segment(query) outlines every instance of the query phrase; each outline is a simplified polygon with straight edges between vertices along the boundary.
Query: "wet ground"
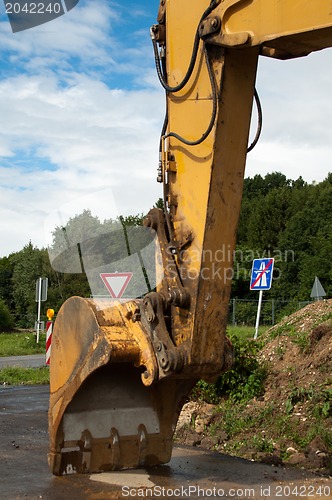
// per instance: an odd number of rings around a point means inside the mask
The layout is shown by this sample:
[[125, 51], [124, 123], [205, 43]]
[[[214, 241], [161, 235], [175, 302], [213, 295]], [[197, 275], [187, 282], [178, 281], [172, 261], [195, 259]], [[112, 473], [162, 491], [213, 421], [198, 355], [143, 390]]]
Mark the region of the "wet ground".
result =
[[90, 499], [95, 500], [123, 498], [158, 498], [201, 499], [212, 498], [245, 499], [312, 498], [317, 499], [332, 498], [332, 479], [320, 477], [308, 471], [300, 469], [269, 466], [195, 448], [175, 447], [171, 462], [167, 465], [157, 467], [150, 470], [116, 472], [82, 476], [74, 475], [62, 477], [55, 477], [50, 474], [47, 464], [48, 438], [47, 432], [48, 386], [34, 386], [30, 387], [6, 387], [0, 389], [0, 498], [5, 500], [20, 499], [45, 499], [49, 500], [62, 499]]

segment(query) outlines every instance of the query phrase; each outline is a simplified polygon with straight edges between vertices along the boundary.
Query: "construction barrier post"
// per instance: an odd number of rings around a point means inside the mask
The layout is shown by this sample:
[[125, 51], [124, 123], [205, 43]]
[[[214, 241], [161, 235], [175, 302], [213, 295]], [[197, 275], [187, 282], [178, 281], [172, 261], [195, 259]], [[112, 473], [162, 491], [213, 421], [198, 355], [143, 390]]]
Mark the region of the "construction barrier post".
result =
[[51, 348], [52, 338], [53, 323], [52, 319], [54, 315], [54, 310], [52, 309], [48, 309], [47, 312], [47, 316], [49, 321], [46, 322], [46, 365], [50, 365]]

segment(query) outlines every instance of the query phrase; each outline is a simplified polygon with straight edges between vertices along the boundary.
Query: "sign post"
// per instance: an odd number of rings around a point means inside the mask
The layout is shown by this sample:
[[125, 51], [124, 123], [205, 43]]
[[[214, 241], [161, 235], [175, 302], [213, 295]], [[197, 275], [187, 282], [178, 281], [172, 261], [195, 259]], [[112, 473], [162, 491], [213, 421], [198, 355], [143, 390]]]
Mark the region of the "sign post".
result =
[[54, 310], [52, 309], [48, 309], [47, 312], [47, 316], [48, 320], [46, 323], [46, 365], [50, 365], [51, 348], [52, 338], [53, 322]]
[[41, 327], [42, 322], [40, 321], [41, 309], [41, 302], [47, 300], [47, 296], [48, 278], [43, 278], [41, 277], [37, 279], [36, 284], [36, 301], [38, 304], [37, 312], [36, 333], [36, 342], [39, 343], [39, 339]]
[[273, 258], [265, 258], [261, 259], [254, 259], [253, 262], [251, 275], [250, 290], [259, 290], [259, 295], [258, 306], [256, 319], [254, 339], [257, 339], [258, 335], [259, 324], [262, 304], [263, 290], [268, 290], [271, 288], [273, 272], [274, 260]]

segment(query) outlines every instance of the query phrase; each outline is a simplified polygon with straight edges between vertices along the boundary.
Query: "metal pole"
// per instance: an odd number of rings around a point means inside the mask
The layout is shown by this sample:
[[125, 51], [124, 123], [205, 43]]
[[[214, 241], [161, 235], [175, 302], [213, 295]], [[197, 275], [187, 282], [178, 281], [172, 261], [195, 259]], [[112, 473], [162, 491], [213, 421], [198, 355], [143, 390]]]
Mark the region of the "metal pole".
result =
[[272, 326], [274, 326], [275, 320], [275, 303], [273, 298], [272, 300]]
[[237, 299], [233, 298], [233, 312], [232, 310], [233, 315], [232, 320], [233, 326], [235, 326], [236, 314], [235, 312], [236, 308], [236, 300]]
[[257, 312], [255, 330], [254, 339], [257, 339], [258, 335], [259, 322], [260, 318], [261, 309], [262, 303], [263, 290], [260, 290], [259, 293], [258, 307]]
[[42, 279], [41, 276], [38, 280], [38, 304], [37, 323], [37, 333], [36, 342], [39, 343], [40, 325], [41, 304], [42, 283]]

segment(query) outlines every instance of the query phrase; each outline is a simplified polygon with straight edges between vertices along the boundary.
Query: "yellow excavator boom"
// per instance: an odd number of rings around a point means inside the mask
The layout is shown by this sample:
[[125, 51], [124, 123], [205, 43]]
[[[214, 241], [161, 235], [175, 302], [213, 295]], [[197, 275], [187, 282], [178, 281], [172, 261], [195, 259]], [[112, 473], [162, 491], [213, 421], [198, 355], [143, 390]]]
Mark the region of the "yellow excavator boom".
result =
[[166, 117], [160, 142], [160, 161], [157, 180], [163, 184], [164, 210], [152, 209], [145, 219], [145, 226], [156, 233], [160, 250], [157, 258], [163, 277], [157, 287], [141, 298], [119, 303], [100, 304], [96, 300], [73, 297], [64, 303], [55, 322], [51, 357], [49, 426], [50, 438], [49, 464], [53, 473], [89, 472], [167, 463], [171, 456], [173, 435], [180, 409], [198, 379], [212, 380], [232, 366], [233, 358], [232, 347], [225, 335], [232, 276], [232, 267], [247, 151], [253, 100], [259, 103], [255, 89], [257, 63], [260, 55], [283, 59], [302, 56], [332, 45], [332, 0], [211, 0], [161, 0], [157, 24], [150, 28], [158, 77], [166, 92]]

